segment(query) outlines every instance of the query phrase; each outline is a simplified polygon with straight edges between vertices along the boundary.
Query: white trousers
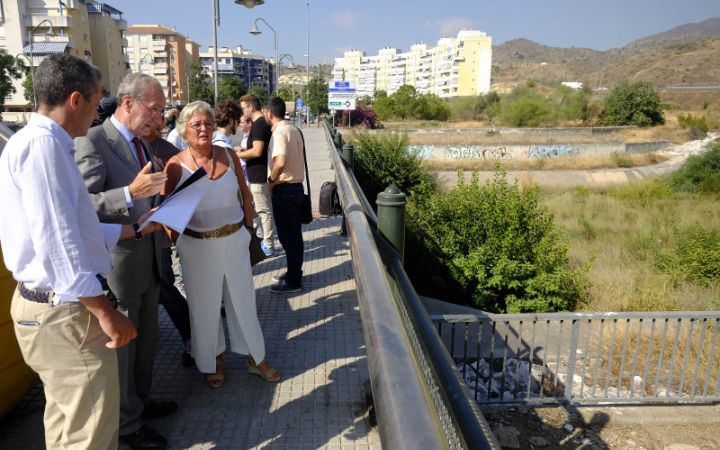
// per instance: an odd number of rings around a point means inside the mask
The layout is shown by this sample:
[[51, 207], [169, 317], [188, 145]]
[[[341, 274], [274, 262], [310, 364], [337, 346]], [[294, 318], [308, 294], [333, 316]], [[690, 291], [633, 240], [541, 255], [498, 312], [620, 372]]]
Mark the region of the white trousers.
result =
[[248, 250], [250, 235], [246, 228], [242, 227], [239, 231], [219, 239], [197, 239], [182, 234], [178, 239], [176, 245], [180, 258], [189, 308], [191, 327], [192, 352], [199, 371], [203, 373], [215, 373], [215, 357], [224, 352], [226, 347], [220, 311], [224, 302], [231, 349], [235, 353], [250, 355], [259, 363], [265, 359], [265, 350], [264, 341], [257, 314], [255, 291], [252, 275]]

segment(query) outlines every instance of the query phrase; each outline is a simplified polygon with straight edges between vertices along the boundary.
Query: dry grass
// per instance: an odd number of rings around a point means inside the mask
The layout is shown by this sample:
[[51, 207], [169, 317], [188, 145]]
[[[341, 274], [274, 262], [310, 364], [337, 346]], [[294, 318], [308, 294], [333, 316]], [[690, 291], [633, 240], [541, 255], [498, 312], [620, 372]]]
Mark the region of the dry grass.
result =
[[[609, 378], [609, 385], [628, 393], [632, 390], [634, 395], [653, 395], [701, 394], [707, 386], [708, 395], [717, 394], [715, 382], [720, 364], [720, 354], [712, 347], [713, 335], [718, 329], [718, 324], [713, 320], [692, 322], [687, 320], [656, 321], [654, 325], [650, 319], [643, 320], [642, 329], [637, 319], [629, 320], [606, 321], [602, 336], [597, 325], [593, 329], [592, 342], [587, 361], [593, 361], [585, 369], [586, 376], [584, 380], [586, 386], [591, 386], [594, 380], [597, 387], [603, 389]], [[642, 383], [633, 385], [633, 376], [642, 377]]]
[[[619, 168], [618, 158], [608, 155], [606, 156], [589, 157], [557, 158], [519, 159], [489, 160], [475, 159], [445, 160], [423, 160], [422, 165], [431, 171], [453, 171], [457, 170], [472, 171], [490, 171], [495, 170], [495, 166], [498, 161], [504, 170], [583, 170], [613, 168]], [[666, 161], [668, 157], [658, 153], [642, 153], [638, 154], [622, 154], [623, 167], [629, 163], [634, 167], [655, 164]]]
[[[579, 188], [574, 191], [555, 193], [546, 193], [544, 201], [569, 240], [569, 256], [576, 266], [590, 265], [588, 275], [591, 283], [583, 309], [591, 311], [705, 310], [717, 309], [720, 304], [720, 282], [716, 281], [703, 285], [673, 280], [670, 276], [659, 272], [654, 264], [659, 251], [674, 246], [679, 236], [698, 223], [711, 230], [720, 230], [720, 199], [676, 194], [670, 197], [650, 198], [643, 200], [624, 200], [621, 191], [594, 192]], [[632, 186], [623, 189], [636, 189]]]

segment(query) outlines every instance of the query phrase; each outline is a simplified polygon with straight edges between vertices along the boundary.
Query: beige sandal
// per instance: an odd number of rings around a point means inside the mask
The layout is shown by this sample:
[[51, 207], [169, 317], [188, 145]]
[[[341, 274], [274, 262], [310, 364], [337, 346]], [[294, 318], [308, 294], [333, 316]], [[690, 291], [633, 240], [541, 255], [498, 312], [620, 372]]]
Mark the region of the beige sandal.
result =
[[280, 381], [281, 377], [280, 373], [274, 368], [270, 366], [267, 362], [263, 361], [268, 368], [263, 370], [257, 365], [252, 357], [248, 356], [246, 360], [248, 367], [248, 372], [260, 376], [265, 380], [269, 382], [275, 382]]
[[213, 389], [217, 389], [223, 386], [224, 382], [224, 356], [225, 355], [221, 354], [216, 357], [216, 372], [211, 374], [207, 374], [207, 381], [209, 386]]

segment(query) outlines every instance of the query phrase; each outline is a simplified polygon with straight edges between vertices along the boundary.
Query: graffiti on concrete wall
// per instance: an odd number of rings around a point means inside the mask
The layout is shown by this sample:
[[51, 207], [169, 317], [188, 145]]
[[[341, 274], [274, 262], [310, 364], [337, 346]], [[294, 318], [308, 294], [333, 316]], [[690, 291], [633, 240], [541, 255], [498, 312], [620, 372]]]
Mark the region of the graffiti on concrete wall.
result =
[[531, 145], [528, 150], [528, 157], [532, 159], [535, 158], [548, 158], [569, 157], [573, 157], [579, 155], [579, 148], [566, 145]]
[[508, 159], [512, 156], [507, 152], [506, 147], [489, 147], [467, 146], [462, 146], [458, 147], [452, 146], [448, 146], [447, 149], [452, 159]]
[[433, 145], [412, 145], [408, 147], [408, 151], [407, 149], [408, 154], [417, 158], [426, 159], [432, 158], [432, 155], [434, 147]]
[[432, 158], [435, 151], [435, 158], [463, 159], [509, 159], [513, 157], [505, 146], [499, 147], [463, 146], [454, 146], [440, 147], [436, 153], [435, 145], [413, 145], [408, 147], [408, 154], [423, 159], [428, 159]]

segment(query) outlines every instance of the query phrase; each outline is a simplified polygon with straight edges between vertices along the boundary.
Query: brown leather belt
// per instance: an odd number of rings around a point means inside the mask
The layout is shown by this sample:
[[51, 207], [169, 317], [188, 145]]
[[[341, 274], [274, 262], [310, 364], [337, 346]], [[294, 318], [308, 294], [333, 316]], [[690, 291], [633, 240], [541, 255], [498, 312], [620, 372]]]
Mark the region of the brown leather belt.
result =
[[23, 283], [18, 283], [18, 289], [20, 296], [29, 301], [40, 303], [51, 303], [51, 292], [38, 291], [31, 289], [25, 287]]
[[234, 224], [228, 224], [212, 230], [201, 232], [196, 231], [186, 228], [183, 232], [183, 234], [197, 239], [215, 239], [227, 236], [232, 234], [238, 231], [242, 227], [242, 223], [236, 223]]

